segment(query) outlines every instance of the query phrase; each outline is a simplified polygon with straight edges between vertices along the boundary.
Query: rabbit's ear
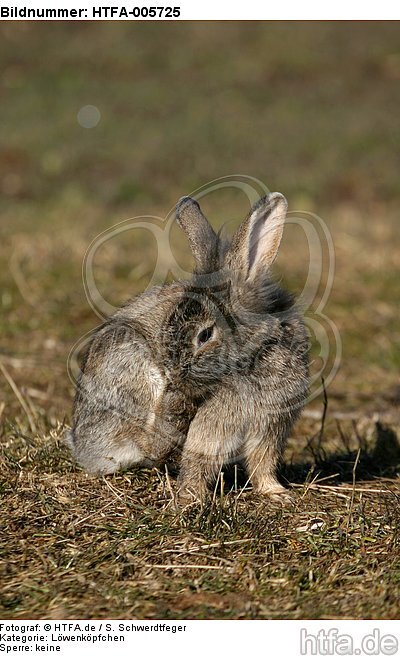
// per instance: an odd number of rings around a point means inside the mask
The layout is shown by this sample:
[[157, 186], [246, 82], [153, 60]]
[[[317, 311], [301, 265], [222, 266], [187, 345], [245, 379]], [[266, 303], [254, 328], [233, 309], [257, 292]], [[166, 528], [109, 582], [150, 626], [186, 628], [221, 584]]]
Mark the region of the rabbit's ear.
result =
[[187, 196], [180, 199], [177, 204], [176, 211], [177, 222], [187, 236], [190, 248], [196, 263], [196, 273], [209, 273], [213, 271], [217, 262], [218, 244], [218, 238], [208, 221], [202, 212], [198, 203], [190, 197]]
[[287, 210], [287, 202], [284, 196], [278, 192], [274, 192], [260, 199], [253, 207], [250, 213], [233, 237], [230, 250], [231, 258], [231, 265], [242, 270], [247, 279], [253, 279], [262, 268], [263, 272], [270, 267], [276, 257], [282, 236]]

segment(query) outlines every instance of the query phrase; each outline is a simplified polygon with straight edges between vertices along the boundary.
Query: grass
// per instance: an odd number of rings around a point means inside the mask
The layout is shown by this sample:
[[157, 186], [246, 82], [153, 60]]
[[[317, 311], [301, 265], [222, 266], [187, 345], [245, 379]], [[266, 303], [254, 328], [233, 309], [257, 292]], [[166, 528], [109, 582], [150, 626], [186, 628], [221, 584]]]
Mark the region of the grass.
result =
[[[150, 618], [315, 618], [342, 617], [397, 618], [399, 600], [399, 489], [393, 477], [397, 468], [364, 452], [353, 486], [352, 477], [356, 454], [350, 450], [319, 461], [313, 469], [286, 465], [285, 477], [305, 481], [294, 486], [295, 505], [286, 509], [248, 493], [229, 492], [203, 507], [196, 503], [181, 513], [174, 510], [165, 475], [139, 471], [93, 481], [75, 469], [59, 439], [59, 427], [35, 438], [14, 434], [5, 442], [2, 469], [3, 524], [1, 554], [4, 566], [1, 600], [3, 617], [35, 617], [68, 618], [91, 617]], [[315, 483], [318, 471], [321, 483]]]
[[[397, 218], [400, 199], [398, 180], [400, 69], [397, 25], [389, 23], [157, 24], [42, 24], [18, 22], [1, 25], [0, 220], [0, 517], [0, 617], [8, 618], [134, 617], [139, 618], [397, 618], [399, 613], [400, 527], [399, 365], [398, 280], [400, 266]], [[232, 491], [229, 476], [223, 493], [205, 506], [195, 505], [177, 513], [165, 472], [130, 471], [102, 480], [88, 478], [70, 459], [60, 437], [68, 421], [74, 391], [67, 374], [67, 354], [79, 338], [98, 323], [86, 301], [81, 278], [82, 259], [92, 238], [118, 221], [145, 214], [165, 216], [179, 197], [214, 178], [238, 172], [253, 176], [286, 194], [293, 210], [318, 212], [330, 229], [336, 253], [336, 273], [326, 312], [339, 330], [343, 347], [340, 369], [327, 389], [328, 406], [321, 395], [310, 403], [290, 439], [281, 474], [294, 493], [294, 506], [281, 507], [246, 491]], [[95, 264], [96, 280], [106, 300], [115, 305], [146, 287], [157, 252], [145, 232], [112, 239], [99, 252]], [[275, 272], [293, 291], [300, 291], [307, 271], [307, 246], [294, 227], [288, 226]], [[226, 189], [204, 199], [204, 207], [216, 227], [229, 220], [236, 225], [248, 208], [239, 192]], [[80, 128], [75, 115], [84, 104], [98, 105], [103, 118], [95, 129]], [[187, 247], [177, 231], [172, 234], [172, 251], [183, 268], [191, 265]]]

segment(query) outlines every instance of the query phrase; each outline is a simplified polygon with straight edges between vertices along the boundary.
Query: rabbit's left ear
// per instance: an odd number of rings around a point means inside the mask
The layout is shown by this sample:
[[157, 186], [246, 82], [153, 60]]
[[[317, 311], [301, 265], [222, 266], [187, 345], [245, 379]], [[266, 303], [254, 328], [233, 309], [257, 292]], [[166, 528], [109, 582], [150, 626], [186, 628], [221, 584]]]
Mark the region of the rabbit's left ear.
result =
[[287, 202], [284, 196], [278, 192], [274, 192], [260, 199], [253, 207], [250, 213], [233, 237], [231, 247], [232, 264], [245, 274], [246, 279], [253, 279], [261, 270], [265, 271], [271, 266], [277, 254], [281, 240], [287, 211]]
[[176, 209], [176, 217], [179, 225], [187, 236], [190, 248], [196, 263], [195, 273], [209, 273], [215, 270], [218, 248], [218, 237], [202, 212], [198, 202], [187, 196], [179, 199]]

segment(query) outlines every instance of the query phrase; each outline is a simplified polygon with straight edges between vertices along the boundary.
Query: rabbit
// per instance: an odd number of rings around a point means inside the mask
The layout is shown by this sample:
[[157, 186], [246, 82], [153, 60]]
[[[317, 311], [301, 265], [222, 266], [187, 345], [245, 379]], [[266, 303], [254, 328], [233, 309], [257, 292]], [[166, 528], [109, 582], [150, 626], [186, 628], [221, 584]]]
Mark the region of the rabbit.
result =
[[305, 403], [308, 392], [308, 336], [293, 297], [272, 280], [270, 268], [278, 252], [287, 211], [287, 202], [282, 194], [276, 192], [259, 199], [230, 241], [216, 234], [194, 199], [183, 196], [176, 208], [177, 222], [186, 235], [195, 263], [191, 279], [156, 287], [131, 300], [97, 329], [84, 360], [75, 398], [72, 427], [67, 439], [75, 458], [89, 473], [108, 474], [129, 466], [159, 467], [178, 454], [180, 458], [178, 488], [181, 499], [205, 497], [214, 484], [223, 466], [233, 462], [243, 463], [255, 492], [268, 495], [282, 495], [286, 490], [277, 480], [277, 468], [288, 436]]

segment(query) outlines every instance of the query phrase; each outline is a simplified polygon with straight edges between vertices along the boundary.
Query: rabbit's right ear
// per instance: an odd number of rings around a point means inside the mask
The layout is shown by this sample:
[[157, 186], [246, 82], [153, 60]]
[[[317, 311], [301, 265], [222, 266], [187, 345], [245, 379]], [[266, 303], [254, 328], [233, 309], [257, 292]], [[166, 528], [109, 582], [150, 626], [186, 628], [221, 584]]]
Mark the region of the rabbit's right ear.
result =
[[187, 196], [180, 199], [177, 204], [176, 211], [177, 222], [187, 236], [190, 248], [196, 262], [195, 273], [210, 273], [214, 271], [217, 262], [218, 248], [218, 237], [202, 212], [198, 203], [190, 197]]
[[287, 210], [287, 201], [282, 194], [275, 192], [260, 199], [253, 207], [250, 213], [234, 235], [232, 241], [230, 249], [230, 266], [242, 272], [247, 280], [254, 280], [258, 274], [262, 274], [269, 269], [277, 254], [282, 236]]

